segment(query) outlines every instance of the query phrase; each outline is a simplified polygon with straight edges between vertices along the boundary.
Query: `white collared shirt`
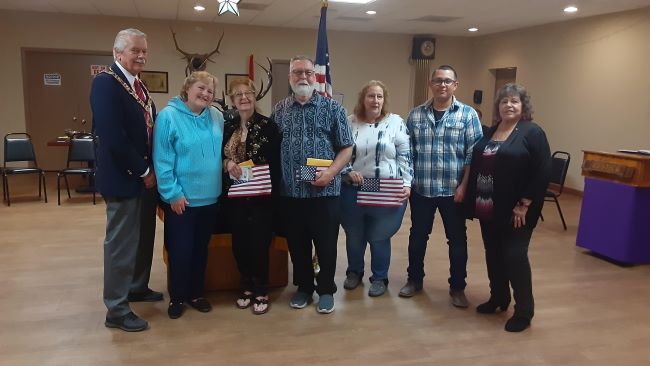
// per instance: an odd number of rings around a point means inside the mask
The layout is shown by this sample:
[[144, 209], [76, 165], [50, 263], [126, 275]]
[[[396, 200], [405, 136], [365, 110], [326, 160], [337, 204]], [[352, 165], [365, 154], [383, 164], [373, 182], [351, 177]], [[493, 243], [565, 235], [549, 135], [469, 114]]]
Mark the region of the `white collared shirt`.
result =
[[121, 65], [119, 61], [116, 61], [115, 63], [125, 76], [126, 77], [129, 84], [133, 90], [135, 90], [134, 86], [134, 82], [136, 78], [138, 77], [133, 75], [129, 72]]

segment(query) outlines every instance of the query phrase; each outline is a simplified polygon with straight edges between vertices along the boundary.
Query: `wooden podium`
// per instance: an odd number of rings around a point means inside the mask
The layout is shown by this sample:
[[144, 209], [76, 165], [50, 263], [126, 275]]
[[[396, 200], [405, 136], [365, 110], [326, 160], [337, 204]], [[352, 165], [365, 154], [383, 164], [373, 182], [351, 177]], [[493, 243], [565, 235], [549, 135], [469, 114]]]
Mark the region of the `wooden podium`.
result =
[[576, 244], [580, 247], [584, 248], [619, 262], [633, 264], [650, 262], [650, 156], [632, 153], [585, 151], [582, 166], [582, 174], [586, 177]]

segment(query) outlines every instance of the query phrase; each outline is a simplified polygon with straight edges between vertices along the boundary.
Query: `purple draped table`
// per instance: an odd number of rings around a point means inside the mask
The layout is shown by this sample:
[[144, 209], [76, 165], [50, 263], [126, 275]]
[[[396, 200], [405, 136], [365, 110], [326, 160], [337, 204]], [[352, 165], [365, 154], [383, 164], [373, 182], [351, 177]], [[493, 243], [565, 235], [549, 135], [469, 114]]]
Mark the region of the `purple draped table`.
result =
[[650, 156], [639, 155], [630, 153], [613, 153], [584, 151], [582, 171], [585, 181], [576, 245], [621, 263], [634, 264], [650, 262]]

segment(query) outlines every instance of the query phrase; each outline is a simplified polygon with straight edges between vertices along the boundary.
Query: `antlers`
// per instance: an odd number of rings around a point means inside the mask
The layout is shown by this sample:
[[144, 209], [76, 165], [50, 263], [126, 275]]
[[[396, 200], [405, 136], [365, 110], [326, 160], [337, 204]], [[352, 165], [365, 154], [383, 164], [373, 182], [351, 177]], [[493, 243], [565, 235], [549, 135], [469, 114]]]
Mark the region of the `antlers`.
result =
[[219, 49], [222, 41], [225, 34], [225, 30], [222, 34], [215, 49], [209, 53], [205, 54], [189, 53], [182, 50], [179, 46], [176, 38], [176, 34], [170, 26], [170, 30], [172, 34], [176, 49], [183, 55], [187, 62], [187, 65], [185, 70], [186, 76], [195, 71], [201, 71], [205, 70], [207, 61], [215, 62], [209, 58], [216, 53], [220, 55]]
[[272, 73], [272, 63], [271, 59], [267, 57], [267, 60], [269, 64], [269, 69], [267, 69], [263, 66], [260, 64], [256, 62], [255, 63], [265, 71], [267, 76], [268, 85], [264, 89], [264, 82], [263, 80], [261, 81], [260, 90], [257, 95], [256, 98], [257, 101], [261, 100], [267, 93], [272, 85], [273, 80]]

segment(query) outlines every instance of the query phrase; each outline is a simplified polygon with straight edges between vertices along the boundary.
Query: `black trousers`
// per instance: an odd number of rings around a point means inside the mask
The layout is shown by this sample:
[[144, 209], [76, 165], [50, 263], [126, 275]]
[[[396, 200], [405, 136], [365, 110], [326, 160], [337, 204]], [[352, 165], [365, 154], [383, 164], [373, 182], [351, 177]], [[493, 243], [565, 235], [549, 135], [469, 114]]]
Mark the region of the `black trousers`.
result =
[[516, 229], [512, 227], [512, 223], [496, 223], [480, 221], [481, 230], [484, 243], [488, 276], [490, 285], [491, 300], [498, 303], [509, 303], [511, 298], [510, 291], [511, 285], [515, 303], [515, 315], [531, 319], [534, 314], [534, 300], [532, 290], [532, 280], [531, 269], [528, 257], [528, 249], [533, 229], [523, 228]]
[[[298, 285], [298, 291], [312, 295], [315, 289], [318, 294], [332, 294], [337, 291], [334, 279], [336, 268], [337, 247], [340, 219], [340, 208], [339, 197], [321, 197], [317, 198], [287, 198], [283, 199], [288, 245], [293, 265], [294, 283]], [[312, 243], [315, 248], [320, 267], [320, 271], [316, 279], [314, 275], [312, 260]], [[313, 285], [315, 279], [318, 286]]]
[[266, 295], [268, 291], [269, 273], [269, 250], [273, 237], [273, 206], [271, 197], [252, 197], [248, 198], [224, 199], [225, 212], [228, 218], [232, 234], [232, 249], [241, 277], [241, 288], [245, 291], [250, 291], [257, 295]]
[[169, 267], [168, 276], [168, 288], [171, 302], [179, 302], [192, 300], [203, 296], [209, 243], [212, 233], [214, 219], [217, 213], [217, 203], [211, 205], [196, 207], [186, 206], [186, 210], [182, 215], [178, 215], [172, 211], [169, 204], [162, 205], [165, 214], [164, 221], [164, 232], [165, 244], [168, 254]]

